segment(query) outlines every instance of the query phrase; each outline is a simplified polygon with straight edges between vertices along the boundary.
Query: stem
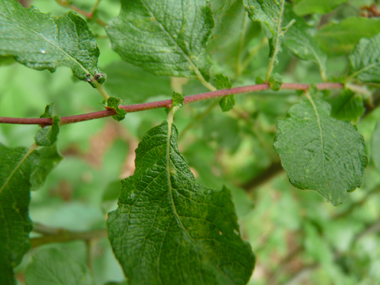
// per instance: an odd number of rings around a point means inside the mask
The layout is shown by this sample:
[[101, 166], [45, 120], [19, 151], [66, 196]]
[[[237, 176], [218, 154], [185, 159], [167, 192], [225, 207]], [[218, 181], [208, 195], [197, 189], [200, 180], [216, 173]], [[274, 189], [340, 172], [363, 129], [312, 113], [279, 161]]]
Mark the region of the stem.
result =
[[[86, 12], [75, 6], [70, 3], [70, 1], [64, 0], [56, 0], [56, 1], [60, 6], [71, 9], [77, 12], [82, 15], [91, 20], [93, 19], [93, 14], [97, 8], [100, 2], [100, 0], [97, 1], [94, 6], [92, 10], [92, 12]], [[103, 27], [104, 27], [108, 24], [102, 20], [98, 18], [94, 21], [98, 24]]]
[[269, 40], [265, 37], [263, 37], [259, 44], [254, 47], [250, 52], [248, 56], [243, 62], [239, 75], [244, 72], [244, 71], [247, 67], [251, 61], [253, 57], [255, 57], [260, 49], [266, 45], [268, 41]]
[[106, 102], [107, 102], [108, 98], [110, 97], [106, 91], [105, 90], [102, 84], [99, 83], [95, 80], [93, 80], [93, 82], [95, 85], [100, 94], [102, 95]]
[[364, 94], [362, 95], [372, 96], [372, 93], [362, 86], [350, 84], [351, 83], [347, 83], [346, 85], [345, 83], [345, 87], [350, 90], [354, 92], [355, 93]]
[[[187, 104], [204, 100], [221, 97], [233, 94], [237, 95], [238, 94], [261, 91], [270, 90], [269, 84], [259, 84], [255, 85], [252, 85], [208, 92], [194, 95], [186, 96], [183, 104]], [[60, 124], [63, 125], [107, 117], [117, 114], [114, 110], [104, 110], [85, 114], [62, 117]], [[172, 99], [139, 104], [129, 105], [120, 105], [120, 107], [128, 112], [136, 112], [153, 109], [164, 108], [172, 104]], [[22, 118], [0, 117], [0, 123], [15, 124], [33, 124], [52, 125], [52, 118]], [[309, 84], [293, 83], [283, 83], [280, 89], [289, 90], [307, 90], [310, 86]], [[316, 85], [319, 90], [334, 89], [340, 89], [344, 88], [344, 85], [339, 83], [320, 83]]]
[[107, 236], [107, 232], [105, 229], [89, 231], [70, 231], [65, 229], [59, 228], [52, 228], [38, 223], [34, 223], [34, 227], [33, 231], [44, 235], [41, 237], [31, 238], [31, 249], [42, 245], [51, 243], [68, 242], [78, 240], [83, 240], [87, 242], [96, 239], [102, 238]]
[[[278, 20], [277, 31], [276, 37], [274, 43], [275, 43], [273, 55], [270, 59], [266, 75], [266, 81], [269, 81], [271, 74], [275, 65], [276, 57], [278, 52], [279, 38], [282, 34], [281, 26], [284, 10], [284, 8], [285, 0], [283, 0], [282, 3], [280, 12], [280, 16]], [[275, 36], [276, 35], [272, 36], [275, 37]]]
[[200, 121], [208, 114], [212, 111], [215, 106], [217, 106], [217, 105], [219, 101], [217, 100], [216, 100], [211, 104], [210, 104], [208, 108], [203, 111], [203, 112], [199, 114], [185, 127], [181, 133], [178, 138], [178, 141], [182, 139], [187, 132], [189, 130]]
[[242, 67], [242, 58], [241, 60], [242, 54], [244, 41], [244, 37], [246, 28], [246, 24], [248, 16], [248, 14], [246, 11], [244, 14], [244, 19], [241, 33], [239, 41], [239, 47], [236, 61], [236, 78], [238, 78], [241, 73]]

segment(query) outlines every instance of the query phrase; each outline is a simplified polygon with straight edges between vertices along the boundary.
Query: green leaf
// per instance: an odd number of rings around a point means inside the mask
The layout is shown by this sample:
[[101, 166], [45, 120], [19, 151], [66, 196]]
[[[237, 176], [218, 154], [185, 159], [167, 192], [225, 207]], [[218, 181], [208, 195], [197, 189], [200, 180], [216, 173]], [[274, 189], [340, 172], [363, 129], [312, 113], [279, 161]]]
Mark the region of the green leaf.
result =
[[[230, 89], [232, 86], [229, 77], [225, 76], [222, 74], [216, 74], [214, 77], [215, 85], [218, 90], [223, 89]], [[220, 99], [219, 104], [223, 112], [226, 112], [231, 110], [235, 105], [235, 98], [234, 94], [231, 94]]]
[[204, 186], [196, 181], [185, 160], [178, 150], [177, 141], [178, 132], [176, 127], [165, 121], [160, 125], [153, 128], [144, 136], [136, 151], [136, 167], [134, 175], [122, 181], [123, 184], [117, 210], [109, 213], [108, 224], [108, 234], [115, 254], [122, 266], [130, 284], [247, 284], [253, 269], [255, 259], [249, 244], [241, 239], [235, 211], [228, 189], [216, 190]]
[[269, 40], [270, 48], [269, 58], [273, 63], [274, 67], [278, 63], [277, 56], [278, 52], [281, 51], [281, 39], [283, 35], [282, 28], [281, 29], [282, 24], [284, 9], [285, 0], [269, 0], [265, 1], [259, 0], [244, 0], [244, 4], [250, 18], [254, 21], [258, 21], [264, 23], [268, 27], [270, 32], [272, 36]]
[[321, 74], [324, 78], [326, 70], [325, 64], [327, 57], [325, 53], [321, 50], [317, 41], [313, 35], [316, 29], [307, 25], [307, 24], [303, 17], [299, 17], [294, 14], [290, 9], [285, 9], [285, 22], [291, 22], [294, 18], [296, 21], [287, 31], [284, 37], [284, 45], [288, 47], [291, 52], [298, 57], [303, 60], [312, 61], [318, 64]]
[[[54, 116], [52, 120], [52, 125], [46, 126], [42, 126], [42, 130], [41, 128], [37, 133], [35, 137], [35, 141], [38, 146], [50, 146], [54, 144], [57, 139], [59, 133], [60, 127], [60, 119], [58, 116]], [[45, 112], [39, 117], [42, 118], [52, 118], [52, 116], [53, 102], [45, 107]]]
[[54, 17], [49, 14], [40, 13], [38, 9], [34, 7], [29, 9], [24, 8], [16, 1], [12, 1], [0, 0], [0, 24], [2, 28], [0, 36], [0, 55], [13, 56], [19, 62], [31, 68], [39, 70], [47, 69], [52, 72], [59, 66], [66, 66], [72, 69], [74, 76], [82, 80], [86, 80], [86, 74], [94, 75], [98, 72], [97, 63], [99, 52], [96, 41], [94, 36], [87, 26], [86, 22], [80, 17], [72, 12], [59, 17]]
[[58, 164], [63, 158], [59, 153], [57, 149], [57, 144], [51, 146], [39, 148], [38, 152], [40, 156], [39, 164], [34, 167], [31, 177], [30, 181], [32, 185], [32, 190], [36, 190], [42, 186], [46, 179], [48, 175]]
[[83, 264], [72, 258], [64, 252], [55, 248], [46, 249], [40, 250], [33, 256], [32, 261], [27, 268], [25, 274], [25, 280], [27, 285], [38, 285], [42, 284], [47, 285], [68, 284], [75, 285], [91, 285], [95, 284], [88, 268]]
[[54, 116], [53, 119], [52, 125], [46, 126], [39, 130], [36, 135], [35, 137], [35, 141], [38, 146], [50, 146], [54, 144], [56, 142], [59, 132], [60, 124], [59, 126], [60, 120], [59, 116]]
[[163, 2], [148, 0], [121, 0], [122, 6], [119, 16], [111, 20], [106, 27], [113, 49], [126, 61], [142, 67], [146, 70], [158, 75], [168, 75], [173, 76], [203, 78], [207, 81], [209, 80], [209, 71], [211, 64], [205, 52], [207, 42], [211, 35], [211, 31], [214, 25], [211, 10], [206, 0], [190, 1], [191, 0], [178, 1], [174, 0]]
[[115, 120], [120, 121], [124, 119], [127, 113], [124, 109], [120, 109], [119, 106], [121, 103], [121, 99], [113, 97], [109, 97], [107, 100], [107, 107], [114, 109], [116, 111], [116, 115], [112, 116]]
[[283, 82], [283, 79], [281, 75], [277, 73], [275, 73], [275, 74], [271, 76], [268, 82], [270, 86], [271, 90], [275, 91], [279, 91]]
[[380, 83], [380, 52], [379, 48], [380, 44], [380, 33], [370, 39], [362, 39], [356, 47], [353, 53], [349, 57], [351, 65], [351, 71], [352, 73], [350, 77], [357, 77], [360, 81], [365, 82], [369, 82]]
[[313, 14], [316, 13], [323, 14], [327, 13], [331, 11], [340, 5], [348, 1], [349, 0], [300, 0], [295, 2], [295, 4], [293, 8], [294, 12], [299, 15]]
[[351, 121], [355, 123], [364, 113], [364, 109], [362, 97], [356, 95], [350, 90], [344, 90], [340, 96], [331, 98], [326, 100], [331, 106], [331, 116], [336, 119], [343, 120]]
[[277, 126], [278, 132], [274, 145], [275, 149], [281, 158], [282, 164], [288, 175], [290, 182], [295, 186], [301, 189], [316, 190], [324, 197], [335, 205], [339, 205], [345, 201], [348, 192], [352, 191], [361, 186], [363, 173], [368, 161], [364, 149], [365, 145], [363, 138], [354, 126], [349, 123], [330, 118], [330, 107], [327, 102], [309, 97], [309, 100], [305, 98], [299, 103], [291, 107], [288, 112], [288, 117], [279, 121]]
[[180, 93], [174, 92], [173, 93], [172, 98], [173, 102], [171, 108], [176, 107], [182, 108], [181, 107], [183, 106], [184, 102], [184, 98]]
[[32, 229], [32, 224], [29, 218], [28, 211], [30, 196], [30, 187], [31, 189], [30, 176], [32, 175], [33, 167], [39, 163], [38, 153], [29, 150], [21, 147], [13, 149], [8, 148], [0, 144], [0, 235], [1, 239], [0, 246], [0, 284], [15, 284], [13, 273], [13, 268], [20, 263], [23, 255], [30, 249], [29, 234]]
[[316, 37], [320, 42], [320, 46], [324, 52], [326, 52], [329, 54], [348, 54], [352, 52], [354, 48], [361, 38], [369, 38], [374, 36], [380, 33], [380, 19], [374, 18], [369, 19], [362, 17], [352, 17], [343, 20], [339, 23], [332, 23], [324, 25], [321, 29], [318, 30]]
[[375, 166], [380, 173], [380, 171], [380, 130], [380, 121], [378, 121], [372, 136], [372, 158]]
[[45, 107], [45, 110], [43, 114], [39, 116], [41, 117], [39, 118], [52, 118], [53, 116], [53, 103], [49, 104]]

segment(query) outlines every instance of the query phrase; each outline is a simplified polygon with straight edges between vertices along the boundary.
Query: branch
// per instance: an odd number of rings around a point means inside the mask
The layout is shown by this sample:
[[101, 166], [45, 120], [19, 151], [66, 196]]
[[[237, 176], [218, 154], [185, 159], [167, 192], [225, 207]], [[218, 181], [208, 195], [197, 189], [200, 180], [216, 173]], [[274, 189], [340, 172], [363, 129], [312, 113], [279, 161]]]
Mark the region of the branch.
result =
[[[269, 84], [256, 84], [258, 85], [253, 85], [221, 90], [186, 96], [183, 104], [187, 104], [204, 100], [221, 97], [233, 94], [237, 95], [238, 94], [268, 90], [270, 90]], [[60, 124], [63, 125], [107, 117], [116, 115], [116, 112], [112, 109], [101, 111], [84, 114], [62, 117]], [[128, 105], [121, 105], [120, 108], [125, 110], [129, 113], [159, 108], [170, 107], [172, 103], [171, 99], [165, 100], [147, 103]], [[51, 125], [53, 120], [50, 118], [22, 118], [0, 117], [0, 123], [13, 124], [28, 124]], [[307, 90], [310, 86], [310, 84], [293, 83], [283, 83], [280, 89], [289, 90]], [[319, 90], [334, 89], [340, 89], [344, 88], [344, 85], [339, 83], [320, 83], [316, 85]]]
[[40, 223], [34, 223], [34, 227], [33, 231], [44, 235], [41, 237], [31, 238], [31, 249], [42, 245], [51, 243], [68, 242], [78, 240], [82, 240], [87, 242], [96, 239], [102, 238], [107, 236], [107, 232], [105, 229], [89, 231], [70, 231], [65, 229], [59, 228], [53, 228], [39, 224]]
[[[69, 8], [84, 16], [88, 19], [93, 20], [94, 16], [94, 12], [95, 12], [99, 4], [100, 0], [97, 1], [93, 8], [91, 12], [86, 12], [75, 6], [71, 4], [71, 1], [63, 0], [56, 0], [57, 3], [63, 7], [68, 8]], [[98, 18], [96, 18], [95, 22], [103, 27], [105, 27], [107, 24], [102, 20]]]

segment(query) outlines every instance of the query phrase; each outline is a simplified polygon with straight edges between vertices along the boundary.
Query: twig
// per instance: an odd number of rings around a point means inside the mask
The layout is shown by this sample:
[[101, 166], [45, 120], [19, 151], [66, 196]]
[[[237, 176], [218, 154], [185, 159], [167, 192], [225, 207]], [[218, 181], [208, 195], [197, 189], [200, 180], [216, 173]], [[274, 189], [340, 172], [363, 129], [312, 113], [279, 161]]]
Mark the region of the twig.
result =
[[[94, 12], [96, 11], [97, 7], [99, 4], [100, 0], [97, 1], [93, 8], [91, 12], [86, 12], [75, 6], [71, 4], [71, 1], [63, 0], [56, 0], [56, 1], [60, 6], [71, 9], [77, 12], [82, 15], [91, 20], [94, 18]], [[105, 22], [99, 18], [96, 18], [95, 22], [103, 27], [107, 26], [106, 22]]]
[[31, 238], [31, 249], [42, 245], [51, 243], [68, 242], [78, 240], [82, 240], [87, 242], [91, 240], [102, 238], [107, 236], [107, 232], [105, 229], [89, 231], [71, 231], [66, 229], [58, 228], [53, 228], [39, 224], [40, 223], [34, 223], [34, 227], [33, 231], [44, 235], [41, 237]]
[[[258, 85], [253, 85], [215, 91], [192, 95], [185, 97], [184, 104], [187, 104], [204, 100], [226, 96], [232, 94], [238, 94], [268, 90], [270, 89], [269, 84], [256, 84]], [[112, 116], [116, 114], [114, 110], [105, 110], [91, 113], [62, 117], [60, 124], [63, 125], [107, 117]], [[120, 107], [129, 113], [153, 109], [171, 107], [172, 99], [167, 100], [131, 105], [121, 105]], [[52, 125], [52, 118], [22, 118], [0, 117], [0, 123], [15, 124], [29, 124]], [[309, 84], [293, 83], [283, 83], [280, 89], [295, 90], [307, 90], [310, 86]], [[320, 83], [316, 85], [319, 90], [334, 89], [340, 89], [344, 88], [344, 85], [339, 83]]]

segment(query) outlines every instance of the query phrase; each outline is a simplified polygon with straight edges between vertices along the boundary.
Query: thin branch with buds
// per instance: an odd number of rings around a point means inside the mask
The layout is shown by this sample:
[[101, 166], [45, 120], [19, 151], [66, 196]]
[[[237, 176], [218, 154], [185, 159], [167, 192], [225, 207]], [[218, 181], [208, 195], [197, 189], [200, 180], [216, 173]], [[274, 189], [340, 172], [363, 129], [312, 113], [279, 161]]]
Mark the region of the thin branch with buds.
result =
[[[239, 94], [270, 90], [269, 84], [259, 84], [255, 85], [252, 85], [208, 92], [194, 95], [186, 96], [183, 104], [187, 104], [204, 100], [221, 97], [233, 94]], [[102, 118], [112, 116], [116, 114], [115, 110], [111, 109], [78, 115], [62, 117], [60, 123], [62, 125]], [[128, 105], [121, 105], [120, 108], [126, 110], [128, 113], [160, 108], [170, 108], [173, 100], [169, 99], [165, 100], [147, 103]], [[0, 117], [0, 123], [11, 124], [28, 124], [51, 125], [53, 120], [50, 118], [24, 118]], [[292, 83], [283, 83], [280, 89], [287, 90], [308, 90], [311, 84]], [[316, 85], [319, 90], [334, 89], [340, 89], [344, 88], [344, 85], [340, 83], [320, 83]]]

